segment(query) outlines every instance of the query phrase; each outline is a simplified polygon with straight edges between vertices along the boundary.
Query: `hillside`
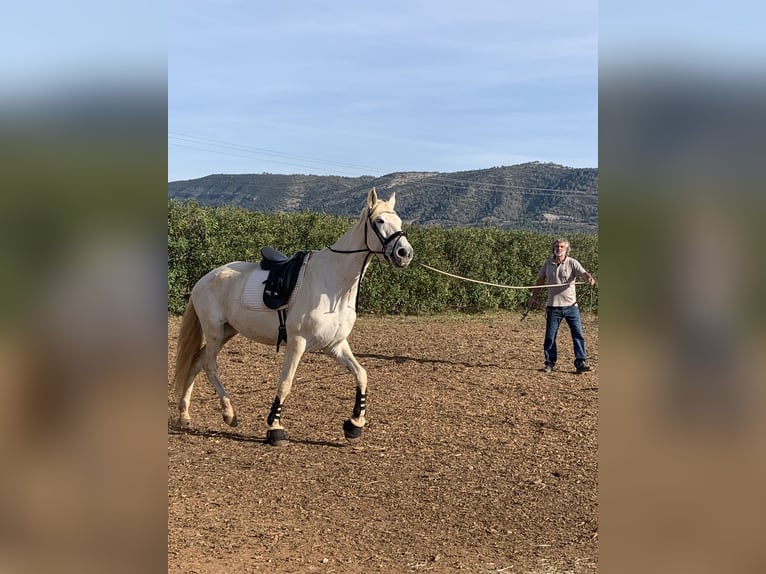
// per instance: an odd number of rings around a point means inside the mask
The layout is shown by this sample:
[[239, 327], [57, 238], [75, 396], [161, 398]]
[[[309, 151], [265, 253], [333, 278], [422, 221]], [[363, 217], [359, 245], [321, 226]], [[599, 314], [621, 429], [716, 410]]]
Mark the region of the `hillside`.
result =
[[424, 172], [396, 172], [376, 178], [371, 176], [356, 177], [268, 174], [212, 175], [192, 180], [169, 182], [168, 188], [169, 199], [192, 200], [204, 206], [234, 205], [255, 211], [268, 212], [280, 211], [291, 212], [309, 211], [356, 217], [370, 188], [374, 186], [383, 197], [388, 197], [392, 191], [397, 193], [397, 210], [405, 222], [426, 225], [453, 226], [482, 226], [539, 231], [596, 233], [598, 224], [598, 170], [594, 168], [571, 168], [549, 163], [533, 162], [519, 165], [450, 173]]

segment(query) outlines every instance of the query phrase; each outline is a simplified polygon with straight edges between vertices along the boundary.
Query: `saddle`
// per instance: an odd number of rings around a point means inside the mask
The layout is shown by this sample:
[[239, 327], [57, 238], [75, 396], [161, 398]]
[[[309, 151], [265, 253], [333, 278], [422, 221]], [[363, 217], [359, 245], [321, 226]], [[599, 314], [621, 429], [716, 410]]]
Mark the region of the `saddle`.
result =
[[286, 306], [296, 284], [301, 266], [309, 251], [299, 251], [289, 258], [277, 250], [270, 247], [263, 247], [261, 253], [263, 258], [260, 264], [261, 268], [270, 272], [264, 283], [263, 300], [265, 305], [271, 309], [278, 310]]
[[264, 281], [263, 302], [269, 308], [278, 311], [279, 321], [279, 326], [277, 342], [277, 352], [279, 352], [280, 344], [287, 341], [287, 334], [285, 325], [287, 304], [296, 285], [302, 265], [309, 251], [299, 251], [289, 258], [280, 252], [270, 247], [263, 247], [261, 253], [263, 258], [260, 264], [261, 268], [269, 271], [268, 278]]

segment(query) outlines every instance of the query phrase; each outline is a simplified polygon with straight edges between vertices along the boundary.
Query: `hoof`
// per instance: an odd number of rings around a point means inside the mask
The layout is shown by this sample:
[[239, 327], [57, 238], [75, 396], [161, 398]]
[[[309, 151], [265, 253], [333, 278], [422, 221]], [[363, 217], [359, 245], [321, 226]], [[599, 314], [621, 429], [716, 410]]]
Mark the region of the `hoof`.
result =
[[223, 416], [224, 422], [228, 425], [232, 427], [234, 427], [238, 426], [238, 419], [236, 413], [232, 416], [228, 417], [225, 415]]
[[345, 437], [349, 442], [354, 442], [360, 439], [362, 435], [363, 429], [362, 427], [358, 427], [352, 424], [350, 420], [346, 420], [343, 424], [343, 429]]
[[287, 435], [283, 429], [274, 429], [267, 431], [267, 442], [272, 446], [285, 446], [289, 443]]

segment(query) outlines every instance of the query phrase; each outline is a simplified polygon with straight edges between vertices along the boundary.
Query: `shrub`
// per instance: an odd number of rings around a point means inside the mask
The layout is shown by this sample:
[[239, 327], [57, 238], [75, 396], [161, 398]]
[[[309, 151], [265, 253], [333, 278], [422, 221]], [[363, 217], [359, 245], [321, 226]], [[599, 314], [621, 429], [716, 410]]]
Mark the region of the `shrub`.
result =
[[[554, 235], [533, 232], [469, 227], [443, 228], [409, 225], [404, 228], [416, 253], [414, 263], [405, 271], [372, 262], [365, 276], [359, 298], [359, 312], [383, 314], [428, 314], [448, 311], [477, 312], [500, 309], [517, 310], [522, 308], [531, 293], [525, 289], [506, 289], [457, 280], [428, 270], [417, 264], [422, 263], [450, 273], [482, 281], [515, 286], [532, 285], [543, 261], [549, 254]], [[224, 263], [239, 260], [258, 261], [262, 245], [269, 245], [289, 255], [299, 250], [318, 250], [330, 245], [352, 225], [355, 220], [331, 215], [305, 212], [294, 214], [281, 213], [265, 214], [232, 207], [201, 207], [193, 202], [168, 201], [168, 312], [176, 314], [182, 313], [192, 287], [205, 273]], [[598, 239], [596, 235], [577, 234], [569, 237], [573, 254], [595, 277], [598, 272]], [[580, 305], [583, 310], [598, 312], [598, 292], [596, 287], [578, 287]]]

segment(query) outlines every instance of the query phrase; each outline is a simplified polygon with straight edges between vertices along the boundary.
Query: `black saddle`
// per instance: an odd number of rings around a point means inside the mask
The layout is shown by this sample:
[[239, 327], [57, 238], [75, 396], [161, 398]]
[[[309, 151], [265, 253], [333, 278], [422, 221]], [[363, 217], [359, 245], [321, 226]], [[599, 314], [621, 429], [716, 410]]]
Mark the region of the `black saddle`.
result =
[[263, 294], [264, 304], [271, 309], [280, 309], [286, 305], [295, 287], [301, 267], [308, 251], [299, 251], [289, 258], [280, 252], [270, 247], [263, 247], [261, 253], [263, 258], [260, 264], [261, 268], [269, 271], [268, 277], [264, 282], [265, 286]]
[[[261, 249], [261, 254], [263, 258], [260, 264], [262, 269], [266, 270], [270, 270], [283, 264], [291, 258], [289, 258], [279, 251], [271, 247], [267, 246]], [[296, 253], [293, 257], [294, 257], [298, 254]]]

